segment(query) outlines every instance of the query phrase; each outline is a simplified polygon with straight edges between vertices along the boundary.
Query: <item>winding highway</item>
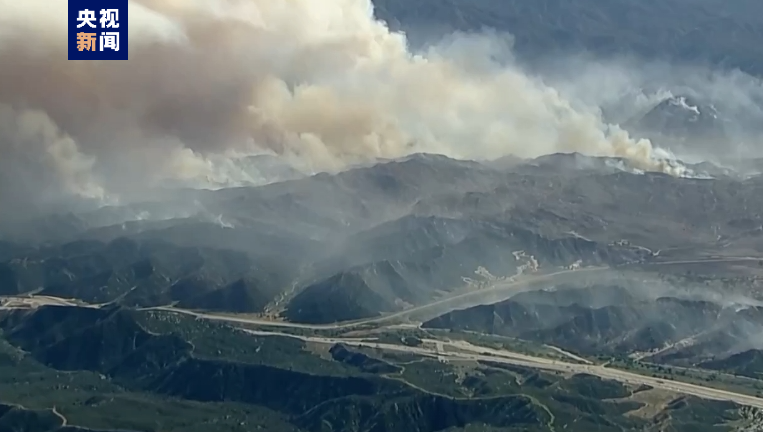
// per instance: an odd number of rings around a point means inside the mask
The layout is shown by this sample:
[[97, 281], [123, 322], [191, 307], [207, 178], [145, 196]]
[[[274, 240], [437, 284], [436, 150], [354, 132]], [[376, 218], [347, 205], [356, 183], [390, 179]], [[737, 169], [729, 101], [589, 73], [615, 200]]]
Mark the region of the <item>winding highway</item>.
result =
[[431, 303], [414, 307], [383, 316], [359, 320], [327, 324], [307, 324], [243, 317], [221, 314], [212, 314], [181, 309], [170, 306], [162, 306], [146, 308], [143, 310], [160, 310], [187, 314], [206, 319], [276, 327], [286, 327], [318, 330], [347, 329], [366, 325], [386, 323], [392, 321], [405, 319], [412, 316], [432, 311], [435, 316], [460, 308], [469, 307], [480, 304], [492, 303], [504, 300], [496, 297], [502, 294], [513, 294], [520, 291], [520, 288], [539, 282], [550, 281], [573, 274], [577, 275], [607, 271], [611, 268], [602, 266], [563, 270], [550, 273], [528, 276], [518, 280], [501, 282], [490, 287], [461, 293], [456, 295], [437, 300]]
[[537, 357], [505, 350], [499, 350], [474, 345], [464, 341], [446, 341], [430, 339], [423, 339], [423, 346], [415, 347], [377, 342], [355, 338], [334, 338], [305, 336], [265, 331], [243, 329], [241, 330], [254, 335], [290, 337], [313, 343], [332, 344], [340, 343], [348, 346], [372, 348], [420, 355], [439, 359], [443, 361], [483, 361], [521, 366], [535, 369], [573, 373], [582, 373], [597, 376], [603, 379], [612, 380], [631, 385], [647, 385], [651, 387], [694, 396], [705, 399], [736, 402], [741, 405], [763, 409], [763, 399], [739, 393], [667, 379], [648, 376], [600, 365], [572, 363], [559, 360]]
[[[145, 310], [161, 310], [189, 314], [201, 318], [266, 326], [322, 330], [339, 329], [346, 329], [368, 325], [376, 325], [398, 320], [403, 320], [416, 317], [418, 322], [427, 321], [422, 316], [430, 319], [457, 309], [462, 309], [479, 305], [495, 303], [506, 299], [511, 295], [521, 292], [523, 288], [539, 282], [565, 281], [567, 277], [585, 275], [610, 271], [618, 271], [630, 267], [626, 265], [621, 267], [615, 268], [604, 266], [595, 266], [561, 270], [543, 274], [534, 274], [510, 281], [501, 281], [490, 287], [464, 292], [437, 300], [430, 303], [414, 307], [390, 314], [372, 318], [328, 324], [307, 324], [237, 316], [230, 314], [212, 314], [181, 309], [170, 306], [162, 306], [149, 308]], [[642, 262], [633, 264], [640, 266], [661, 266], [712, 263], [748, 262], [761, 260], [759, 257], [712, 257], [705, 259]]]
[[[633, 385], [643, 385], [707, 399], [730, 401], [746, 406], [763, 409], [763, 399], [739, 393], [672, 380], [653, 377], [585, 362], [574, 363], [553, 359], [532, 356], [506, 350], [498, 350], [474, 345], [462, 340], [424, 340], [422, 346], [416, 347], [376, 342], [368, 339], [308, 336], [272, 331], [241, 330], [255, 335], [297, 338], [309, 342], [328, 344], [342, 343], [349, 346], [366, 347], [422, 355], [446, 361], [486, 361], [509, 364], [538, 369], [574, 373], [584, 373]], [[285, 322], [231, 315], [193, 311], [166, 306], [147, 308], [142, 310], [154, 310], [185, 314], [201, 319], [240, 324], [247, 324], [274, 327], [320, 330], [331, 329], [348, 329], [372, 324], [376, 325], [404, 319], [423, 312], [436, 311], [441, 314], [458, 308], [469, 307], [470, 303], [479, 304], [491, 299], [498, 294], [510, 294], [536, 282], [549, 281], [569, 276], [607, 271], [610, 267], [589, 267], [564, 270], [551, 273], [528, 276], [516, 281], [501, 282], [491, 287], [463, 293], [385, 316], [349, 322], [319, 325]], [[103, 305], [85, 305], [73, 299], [29, 295], [4, 297], [0, 303], [0, 309], [32, 308], [44, 305], [52, 305], [68, 307], [99, 307]], [[653, 265], [674, 265], [719, 262], [737, 262], [759, 260], [754, 257], [714, 257], [707, 259], [638, 263]]]
[[712, 257], [704, 259], [700, 258], [691, 260], [658, 261], [652, 261], [641, 263], [643, 265], [680, 265], [693, 264], [716, 263], [750, 262], [763, 261], [763, 257]]

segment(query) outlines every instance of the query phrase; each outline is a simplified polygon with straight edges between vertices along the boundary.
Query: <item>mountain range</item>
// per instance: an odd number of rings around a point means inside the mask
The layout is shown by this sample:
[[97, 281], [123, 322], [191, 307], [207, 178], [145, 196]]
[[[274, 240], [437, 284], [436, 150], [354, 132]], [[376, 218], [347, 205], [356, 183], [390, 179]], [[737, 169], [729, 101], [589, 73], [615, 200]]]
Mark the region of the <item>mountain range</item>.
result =
[[[650, 102], [620, 118], [602, 106], [601, 118], [659, 146], [662, 165], [626, 158], [556, 152], [528, 160], [510, 155], [494, 160], [462, 160], [426, 153], [374, 160], [332, 172], [313, 173], [291, 165], [291, 159], [270, 154], [210, 160], [216, 169], [200, 184], [172, 183], [120, 201], [64, 203], [60, 210], [0, 221], [0, 432], [232, 432], [260, 430], [282, 432], [752, 432], [763, 428], [763, 159], [732, 153], [726, 145], [759, 132], [758, 112], [741, 112], [691, 89], [638, 89], [633, 94]], [[374, 13], [418, 50], [444, 34], [485, 30], [511, 33], [516, 56], [531, 72], [558, 55], [665, 60], [761, 75], [763, 4], [750, 0], [643, 1], [373, 0]], [[18, 193], [0, 172], [5, 193]], [[644, 169], [668, 165], [672, 174]], [[693, 157], [705, 151], [727, 157]], [[635, 107], [630, 94], [618, 102]]]
[[[114, 302], [127, 305], [156, 306], [179, 304], [195, 308], [257, 313], [280, 309], [285, 318], [299, 322], [321, 323], [364, 318], [417, 306], [496, 278], [509, 278], [529, 269], [560, 269], [574, 265], [617, 265], [654, 260], [657, 251], [680, 247], [719, 252], [761, 252], [750, 240], [760, 232], [763, 182], [759, 177], [676, 178], [660, 173], [631, 173], [624, 160], [557, 154], [506, 166], [498, 162], [468, 162], [421, 154], [331, 175], [323, 174], [256, 188], [237, 188], [214, 191], [188, 191], [171, 202], [138, 203], [128, 210], [181, 207], [191, 200], [217, 211], [218, 219], [205, 219], [201, 213], [186, 217], [153, 219], [106, 225], [101, 212], [117, 214], [123, 209], [106, 208], [96, 212], [45, 219], [32, 226], [30, 237], [17, 237], [25, 231], [8, 228], [1, 271], [4, 294], [38, 293], [99, 303]], [[36, 235], [48, 232], [62, 241], [29, 243]]]

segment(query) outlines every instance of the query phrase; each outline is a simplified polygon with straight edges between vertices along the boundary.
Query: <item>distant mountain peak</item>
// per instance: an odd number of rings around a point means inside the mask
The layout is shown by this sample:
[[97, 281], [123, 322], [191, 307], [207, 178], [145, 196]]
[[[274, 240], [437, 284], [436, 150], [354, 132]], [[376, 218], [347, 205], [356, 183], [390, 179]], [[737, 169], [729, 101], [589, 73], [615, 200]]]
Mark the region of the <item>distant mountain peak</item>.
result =
[[678, 115], [683, 116], [689, 121], [699, 121], [706, 118], [718, 119], [719, 115], [718, 111], [712, 103], [703, 103], [696, 99], [690, 96], [678, 95], [671, 95], [660, 102], [652, 111], [656, 110], [660, 110], [671, 115]]
[[716, 141], [724, 139], [727, 135], [726, 128], [727, 121], [713, 103], [689, 95], [675, 94], [669, 94], [661, 100], [644, 114], [631, 119], [624, 124], [626, 128], [653, 140], [662, 145], [674, 145], [678, 142], [705, 141]]

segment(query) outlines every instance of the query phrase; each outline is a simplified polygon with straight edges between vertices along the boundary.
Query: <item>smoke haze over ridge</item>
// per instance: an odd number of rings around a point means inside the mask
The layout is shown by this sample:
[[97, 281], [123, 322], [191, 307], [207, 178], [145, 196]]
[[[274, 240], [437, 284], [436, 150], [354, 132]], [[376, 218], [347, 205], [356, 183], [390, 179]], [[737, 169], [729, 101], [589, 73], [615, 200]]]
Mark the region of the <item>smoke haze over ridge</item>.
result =
[[419, 54], [409, 52], [404, 34], [390, 32], [384, 23], [374, 19], [371, 0], [130, 0], [129, 62], [79, 62], [66, 60], [66, 3], [46, 0], [0, 1], [0, 206], [22, 213], [67, 195], [104, 199], [134, 193], [165, 180], [207, 179], [219, 185], [236, 181], [235, 173], [222, 170], [219, 161], [239, 155], [267, 152], [283, 155], [309, 171], [340, 169], [348, 164], [421, 152], [439, 153], [458, 158], [486, 159], [512, 154], [522, 157], [573, 151], [596, 155], [629, 157], [646, 169], [679, 174], [681, 170], [657, 159], [666, 156], [648, 141], [631, 139], [620, 127], [606, 125], [597, 109], [579, 106], [524, 70], [511, 59], [509, 39], [492, 35], [455, 35]]

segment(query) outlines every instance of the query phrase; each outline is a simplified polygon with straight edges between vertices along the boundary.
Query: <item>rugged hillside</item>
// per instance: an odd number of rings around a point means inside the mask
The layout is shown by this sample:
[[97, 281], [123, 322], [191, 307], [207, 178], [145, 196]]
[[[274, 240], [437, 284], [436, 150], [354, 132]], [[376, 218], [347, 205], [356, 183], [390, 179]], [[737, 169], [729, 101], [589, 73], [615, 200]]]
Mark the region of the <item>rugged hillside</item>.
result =
[[[384, 312], [396, 311], [412, 305], [422, 305], [434, 299], [495, 278], [506, 278], [541, 268], [560, 268], [577, 263], [584, 266], [608, 264], [615, 265], [642, 260], [648, 255], [645, 251], [598, 243], [571, 235], [561, 238], [548, 238], [532, 231], [501, 222], [409, 216], [349, 238], [349, 248], [333, 261], [320, 263], [327, 268], [347, 269], [306, 287], [290, 302], [284, 315], [292, 321], [319, 323], [341, 320], [365, 318]], [[334, 315], [321, 316], [321, 311], [330, 311]]]
[[[0, 119], [0, 201], [6, 204], [0, 219], [0, 432], [746, 432], [763, 430], [763, 160], [752, 156], [762, 130], [763, 105], [756, 76], [763, 76], [763, 3], [757, 0], [371, 0], [375, 15], [406, 34], [409, 47], [419, 49], [454, 31], [505, 31], [514, 36], [510, 54], [540, 86], [520, 99], [539, 94], [550, 119], [561, 108], [563, 143], [591, 136], [554, 94], [584, 93], [575, 85], [583, 75], [603, 120], [693, 158], [699, 150], [720, 156], [716, 163], [663, 160], [661, 172], [645, 161], [574, 153], [466, 162], [428, 153], [372, 160], [335, 172], [306, 173], [320, 147], [303, 154], [290, 140], [309, 141], [310, 128], [342, 160], [329, 123], [302, 126], [301, 100], [258, 113], [259, 96], [251, 110], [257, 142], [304, 160], [297, 170], [290, 156], [229, 157], [220, 153], [244, 130], [241, 116], [227, 116], [249, 105], [251, 93], [217, 94], [195, 86], [213, 108], [180, 103], [173, 85], [130, 117], [106, 97], [88, 93], [115, 125], [100, 132], [93, 122], [74, 128], [67, 107], [78, 94], [67, 90], [55, 110], [41, 109], [59, 80], [27, 78], [46, 85], [26, 96], [0, 86], [5, 108]], [[142, 186], [116, 182], [135, 175], [103, 140], [140, 138], [151, 149], [168, 134], [182, 135], [191, 177], [206, 167], [215, 172], [199, 184], [171, 181], [147, 190], [175, 166], [150, 153]], [[334, 41], [312, 36], [302, 51], [262, 61], [338, 61], [348, 67], [363, 66], [360, 50], [375, 58], [380, 45], [333, 46]], [[350, 101], [377, 78], [387, 83], [408, 70], [388, 61], [390, 75], [373, 66], [365, 79], [342, 81]], [[317, 1], [303, 18], [341, 24], [327, 32], [356, 32], [366, 17], [325, 15]], [[325, 69], [283, 76], [285, 95], [302, 96], [300, 83], [333, 84]], [[103, 185], [107, 198], [68, 199], [62, 191], [95, 190]], [[411, 133], [422, 144], [437, 142], [444, 130]], [[185, 84], [217, 75], [202, 67]], [[405, 135], [418, 126], [403, 112], [402, 125]], [[243, 80], [234, 67], [218, 84]], [[481, 73], [467, 42], [469, 72]], [[203, 117], [200, 133], [180, 131]], [[236, 27], [219, 41], [241, 42]], [[383, 111], [373, 109], [373, 119], [386, 121]], [[246, 178], [249, 185], [241, 188], [231, 177]], [[416, 86], [415, 73], [402, 80]]]
[[[759, 249], [753, 237], [761, 225], [763, 182], [760, 178], [741, 179], [708, 164], [694, 167], [704, 178], [678, 178], [656, 173], [642, 173], [625, 160], [569, 154], [550, 155], [528, 161], [478, 163], [422, 154], [360, 167], [334, 175], [325, 174], [253, 188], [177, 192], [168, 206], [193, 206], [216, 209], [216, 223], [197, 216], [175, 219], [152, 219], [97, 227], [114, 217], [77, 216], [91, 225], [68, 242], [27, 246], [4, 242], [0, 257], [0, 292], [7, 294], [34, 292], [95, 303], [116, 302], [127, 305], [154, 306], [174, 303], [187, 308], [239, 312], [281, 311], [288, 320], [319, 323], [370, 317], [423, 304], [526, 271], [550, 272], [571, 266], [614, 266], [653, 260], [657, 251], [690, 250], [706, 254], [748, 255]], [[158, 203], [144, 205], [157, 211]]]
[[[672, 292], [645, 285], [634, 290], [616, 286], [601, 286], [589, 288], [560, 287], [556, 289], [521, 293], [504, 302], [451, 312], [424, 323], [425, 328], [449, 329], [507, 336], [554, 345], [576, 352], [593, 356], [609, 355], [623, 358], [629, 356], [661, 363], [693, 365], [717, 356], [722, 357], [752, 343], [763, 328], [763, 307], [730, 303], [720, 304], [698, 292]], [[720, 362], [702, 363], [714, 369], [732, 370], [738, 355]]]
[[[761, 179], [739, 180], [725, 175], [715, 180], [677, 179], [666, 175], [628, 173], [623, 161], [591, 158], [575, 154], [548, 156], [507, 168], [492, 164], [493, 171], [480, 170], [481, 183], [473, 183], [469, 192], [443, 190], [435, 195], [423, 195], [416, 201], [411, 214], [360, 232], [335, 243], [327, 258], [318, 261], [303, 288], [287, 307], [284, 316], [293, 320], [318, 323], [347, 318], [361, 318], [424, 303], [465, 287], [468, 279], [488, 283], [491, 277], [509, 277], [536, 264], [542, 269], [557, 269], [572, 265], [617, 265], [653, 259], [652, 254], [663, 249], [712, 249], [750, 237], [743, 225], [759, 225], [762, 207], [753, 197], [763, 191]], [[341, 296], [352, 300], [342, 303], [348, 308], [340, 318], [323, 314]], [[441, 162], [420, 158], [417, 163], [438, 166]], [[684, 211], [687, 205], [703, 209], [701, 213]], [[661, 190], [660, 194], [646, 194], [650, 190]]]
[[158, 306], [179, 302], [188, 307], [243, 312], [258, 312], [279, 293], [287, 280], [277, 267], [264, 268], [244, 253], [226, 250], [178, 246], [170, 243], [119, 238], [107, 243], [95, 241], [76, 241], [53, 247], [45, 247], [14, 254], [14, 258], [0, 263], [0, 293], [7, 295], [30, 293], [75, 299], [94, 304], [111, 303], [141, 306]]
[[7, 431], [21, 430], [33, 432], [37, 432], [60, 431], [63, 425], [63, 421], [50, 410], [28, 410], [22, 407], [4, 404], [0, 403], [0, 430]]
[[708, 361], [699, 365], [704, 368], [722, 371], [758, 379], [763, 373], [763, 352], [759, 349], [752, 349], [734, 354], [726, 358]]
[[[486, 399], [476, 398], [467, 400], [426, 393], [416, 387], [409, 387], [397, 380], [382, 378], [378, 374], [400, 373], [403, 369], [389, 365], [380, 369], [385, 362], [347, 353], [346, 348], [334, 347], [331, 351], [335, 361], [324, 360], [303, 350], [303, 345], [295, 339], [251, 336], [231, 328], [167, 315], [141, 315], [121, 308], [95, 309], [68, 307], [45, 307], [36, 311], [7, 313], [0, 323], [7, 341], [28, 353], [36, 361], [54, 370], [98, 372], [131, 391], [168, 396], [205, 403], [240, 403], [265, 407], [273, 418], [280, 415], [304, 430], [322, 430], [323, 425], [330, 425], [337, 430], [365, 430], [372, 425], [380, 431], [395, 431], [404, 425], [414, 431], [439, 431], [476, 422], [512, 430], [544, 430], [550, 418], [543, 408], [527, 396], [507, 394]], [[67, 414], [75, 408], [64, 401], [58, 408]], [[163, 333], [162, 328], [173, 329], [172, 335]]]
[[631, 127], [651, 135], [659, 141], [660, 135], [680, 140], [688, 141], [704, 137], [707, 139], [722, 142], [728, 140], [725, 129], [725, 124], [729, 119], [722, 118], [715, 106], [709, 103], [703, 104], [689, 96], [672, 96], [663, 100], [642, 116], [631, 120]]
[[[476, 363], [467, 369], [421, 357], [406, 357], [384, 352], [333, 345], [321, 351], [293, 337], [257, 336], [237, 328], [164, 312], [140, 312], [119, 307], [101, 309], [51, 306], [29, 311], [5, 311], [0, 319], [0, 392], [27, 408], [0, 407], [0, 425], [18, 422], [21, 431], [78, 431], [73, 424], [94, 430], [201, 430], [239, 431], [257, 429], [285, 431], [396, 431], [402, 429], [420, 432], [483, 430], [549, 432], [563, 426], [570, 431], [614, 431], [640, 429], [650, 422], [623, 414], [643, 406], [628, 399], [633, 389], [588, 375], [560, 376], [502, 364]], [[695, 401], [672, 409], [688, 419], [674, 422], [675, 431], [694, 431]], [[736, 408], [731, 404], [710, 404], [702, 408], [714, 414]], [[729, 421], [739, 417], [729, 414]]]

